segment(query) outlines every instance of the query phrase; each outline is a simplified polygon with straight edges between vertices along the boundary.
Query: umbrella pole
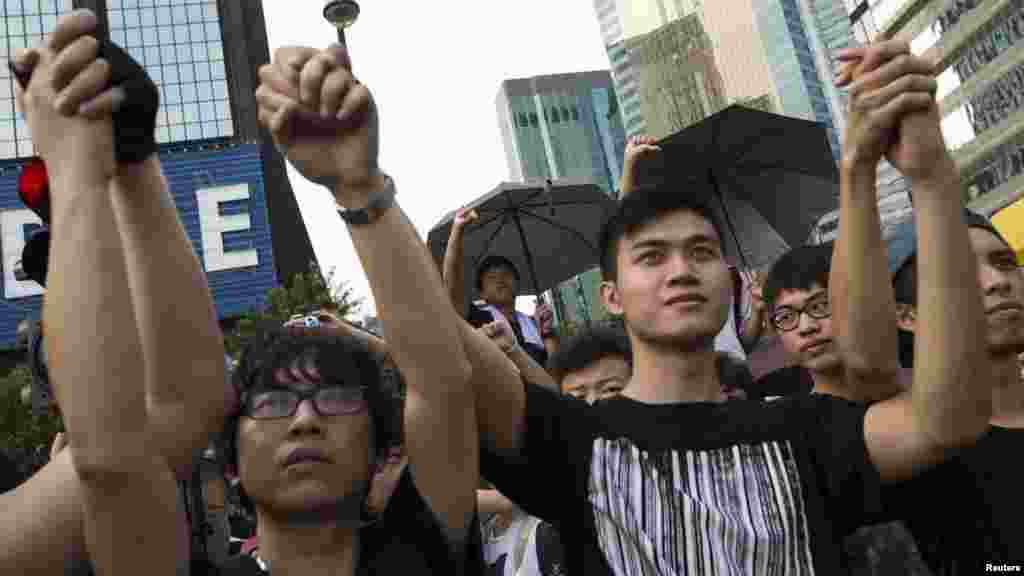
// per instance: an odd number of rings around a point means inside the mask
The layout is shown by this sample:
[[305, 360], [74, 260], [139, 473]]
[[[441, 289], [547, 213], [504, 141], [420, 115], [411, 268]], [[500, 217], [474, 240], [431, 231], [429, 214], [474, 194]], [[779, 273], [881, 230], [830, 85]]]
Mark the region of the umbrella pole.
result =
[[522, 226], [519, 216], [517, 212], [513, 212], [512, 217], [513, 221], [516, 226], [523, 248], [528, 270], [530, 274], [532, 283], [535, 293], [538, 297], [541, 293], [535, 270], [535, 267], [531, 251], [525, 237], [525, 233]]
[[726, 225], [736, 244], [740, 261], [744, 269], [749, 270], [750, 268], [746, 260], [743, 249], [728, 211], [724, 202], [724, 198], [721, 192], [718, 181], [712, 168], [709, 172], [709, 178], [715, 194], [719, 201], [726, 224]]

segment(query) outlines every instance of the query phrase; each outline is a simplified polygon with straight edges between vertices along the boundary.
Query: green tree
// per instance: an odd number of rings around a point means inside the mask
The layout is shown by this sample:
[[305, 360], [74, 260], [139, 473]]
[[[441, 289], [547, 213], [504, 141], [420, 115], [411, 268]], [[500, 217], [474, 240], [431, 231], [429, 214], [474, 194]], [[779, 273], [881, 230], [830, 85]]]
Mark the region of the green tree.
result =
[[336, 282], [333, 268], [324, 276], [316, 263], [311, 261], [308, 271], [292, 276], [286, 284], [270, 290], [262, 307], [253, 309], [239, 317], [233, 328], [225, 334], [225, 342], [228, 352], [233, 358], [237, 358], [246, 339], [253, 334], [260, 325], [266, 322], [283, 323], [294, 315], [317, 310], [329, 311], [342, 318], [349, 318], [358, 311], [362, 304], [362, 300], [355, 297], [354, 290], [344, 281]]
[[27, 477], [44, 465], [48, 459], [49, 449], [55, 435], [64, 429], [60, 420], [55, 414], [49, 412], [37, 417], [33, 415], [31, 407], [22, 402], [22, 390], [31, 386], [32, 376], [27, 365], [19, 364], [8, 375], [0, 379], [0, 450], [4, 450], [18, 463], [21, 473]]

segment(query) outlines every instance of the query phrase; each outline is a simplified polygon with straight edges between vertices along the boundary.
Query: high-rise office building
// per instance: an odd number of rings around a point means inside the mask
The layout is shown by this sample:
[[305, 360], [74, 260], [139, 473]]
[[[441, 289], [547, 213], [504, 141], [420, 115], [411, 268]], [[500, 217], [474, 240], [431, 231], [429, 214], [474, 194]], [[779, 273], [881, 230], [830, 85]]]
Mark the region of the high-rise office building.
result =
[[754, 106], [777, 113], [822, 122], [827, 128], [834, 152], [838, 153], [841, 94], [830, 86], [832, 77], [826, 46], [842, 41], [844, 32], [836, 21], [834, 4], [842, 0], [678, 0], [595, 0], [595, 6], [619, 95], [639, 93], [639, 120], [623, 106], [624, 121], [630, 134], [636, 133], [632, 126], [644, 127], [654, 137], [664, 137], [735, 102]]
[[510, 178], [515, 181], [572, 178], [590, 179], [612, 196], [617, 191], [625, 143], [625, 135], [611, 78], [607, 71], [595, 71], [506, 80], [501, 85], [496, 104]]
[[[625, 133], [611, 77], [608, 71], [593, 71], [507, 80], [502, 83], [496, 101], [498, 117], [510, 178], [514, 181], [577, 178], [590, 180], [614, 197], [619, 189], [625, 145]], [[555, 292], [555, 310], [560, 322], [584, 323], [604, 313], [598, 299], [599, 272], [592, 270], [564, 283]]]
[[[220, 0], [7, 0], [0, 4], [0, 59], [6, 60], [15, 50], [36, 44], [54, 28], [58, 16], [77, 8], [90, 8], [100, 16], [101, 28], [143, 65], [159, 87], [161, 99], [156, 135], [160, 146], [160, 158], [182, 221], [206, 272], [220, 317], [229, 318], [262, 303], [267, 291], [306, 267], [314, 257], [306, 229], [288, 182], [282, 158], [260, 134], [254, 96], [258, 66], [270, 59], [261, 2]], [[0, 299], [0, 349], [13, 347], [17, 324], [26, 317], [38, 316], [43, 288], [17, 278], [22, 248], [39, 220], [19, 203], [16, 186], [21, 164], [34, 153], [27, 127], [14, 105], [13, 80], [6, 66], [0, 66], [0, 246], [3, 257], [3, 293]]]
[[[1020, 0], [845, 0], [854, 32], [860, 42], [869, 42], [885, 38], [899, 38], [910, 42], [913, 53], [938, 61], [939, 106], [943, 119], [943, 133], [958, 165], [966, 192], [965, 200], [971, 208], [990, 215], [1024, 196], [1024, 33], [1024, 3]], [[907, 184], [891, 166], [884, 164], [880, 170], [879, 193], [883, 219], [883, 226], [887, 228], [910, 213]]]

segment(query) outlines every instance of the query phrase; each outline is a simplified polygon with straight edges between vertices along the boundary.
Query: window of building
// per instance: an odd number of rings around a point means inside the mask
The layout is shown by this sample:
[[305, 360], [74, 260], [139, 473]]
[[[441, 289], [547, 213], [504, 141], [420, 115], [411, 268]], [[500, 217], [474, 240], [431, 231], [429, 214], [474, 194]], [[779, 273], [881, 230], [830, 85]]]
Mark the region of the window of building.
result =
[[14, 80], [6, 64], [10, 57], [19, 50], [41, 43], [45, 35], [49, 34], [55, 27], [58, 16], [72, 10], [72, 0], [0, 0], [0, 10], [2, 14], [0, 21], [0, 160], [6, 160], [33, 156], [35, 152], [31, 140], [29, 130], [15, 104]]
[[533, 112], [532, 111], [529, 115], [529, 116], [530, 125], [537, 128], [539, 120], [537, 114]]
[[234, 135], [218, 9], [216, 0], [106, 0], [112, 40], [122, 46], [145, 67], [161, 91], [161, 106], [157, 120], [157, 141], [163, 143], [229, 137]]
[[571, 110], [572, 120], [576, 122], [580, 121], [579, 120], [579, 112], [577, 106], [574, 105]]
[[561, 109], [561, 116], [565, 122], [569, 122], [570, 117], [570, 113], [568, 108], [564, 106]]
[[551, 107], [551, 119], [552, 123], [559, 123], [561, 120], [558, 107]]

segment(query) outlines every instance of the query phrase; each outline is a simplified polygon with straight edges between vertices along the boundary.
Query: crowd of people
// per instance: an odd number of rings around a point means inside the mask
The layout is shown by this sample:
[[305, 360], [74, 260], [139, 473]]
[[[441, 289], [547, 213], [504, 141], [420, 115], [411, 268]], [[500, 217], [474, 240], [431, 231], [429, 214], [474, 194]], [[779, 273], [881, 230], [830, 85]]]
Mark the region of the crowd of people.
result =
[[[54, 226], [44, 309], [47, 368], [66, 431], [43, 470], [0, 495], [0, 564], [11, 574], [424, 574], [832, 574], [852, 570], [858, 562], [845, 537], [899, 522], [934, 575], [1020, 570], [1024, 557], [1016, 456], [1024, 442], [1024, 390], [1017, 358], [1024, 349], [1024, 278], [1010, 246], [986, 219], [963, 209], [960, 179], [941, 134], [934, 66], [896, 40], [842, 51], [836, 83], [849, 89], [850, 106], [842, 153], [839, 237], [833, 245], [796, 247], [774, 264], [735, 334], [743, 349], [750, 351], [767, 327], [800, 367], [770, 389], [715, 343], [739, 297], [714, 213], [680, 185], [632, 186], [637, 157], [662, 152], [647, 138], [634, 142], [621, 200], [600, 234], [601, 302], [620, 322], [559, 339], [546, 306], [532, 318], [515, 310], [519, 271], [499, 255], [483, 260], [475, 279], [481, 302], [462, 294], [460, 234], [477, 216], [464, 210], [456, 218], [442, 273], [398, 202], [398, 184], [378, 166], [378, 114], [370, 89], [356, 79], [345, 47], [285, 47], [259, 69], [258, 116], [283, 156], [303, 177], [330, 190], [369, 280], [383, 326], [384, 339], [325, 313], [261, 329], [230, 367], [204, 274], [180, 223], [152, 142], [127, 146], [155, 112], [141, 68], [95, 38], [96, 16], [84, 9], [63, 17], [44, 45], [16, 54], [17, 101], [50, 174]], [[254, 538], [223, 563], [196, 559], [187, 500], [179, 488], [213, 438], [222, 475], [256, 523]], [[876, 202], [876, 168], [884, 157], [912, 184], [915, 218], [884, 242]]]

